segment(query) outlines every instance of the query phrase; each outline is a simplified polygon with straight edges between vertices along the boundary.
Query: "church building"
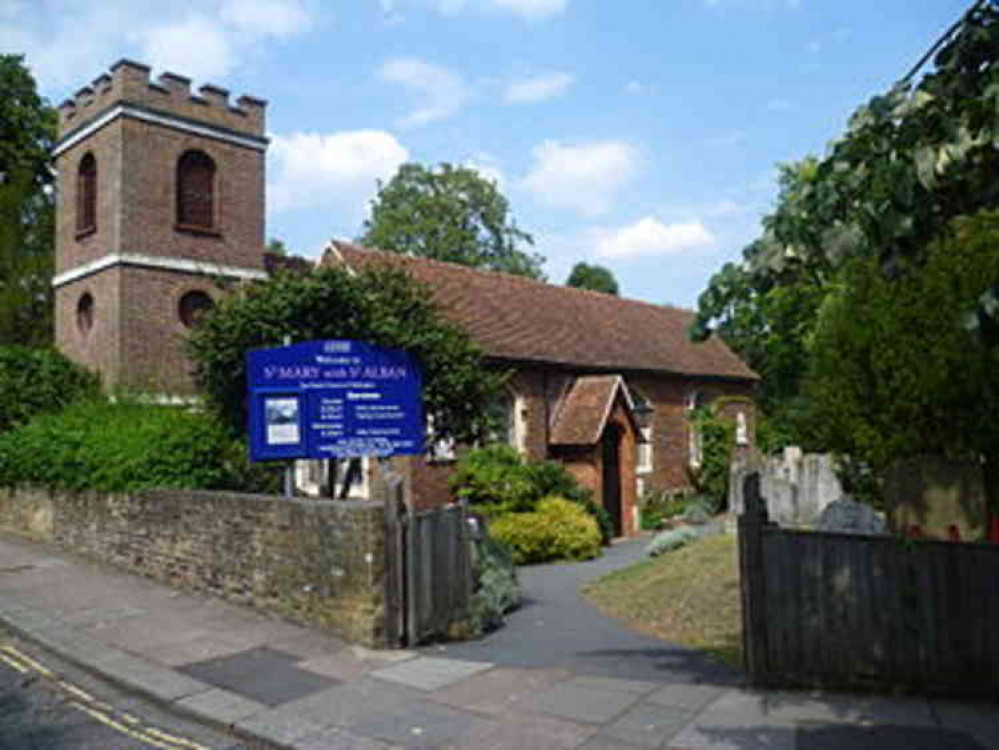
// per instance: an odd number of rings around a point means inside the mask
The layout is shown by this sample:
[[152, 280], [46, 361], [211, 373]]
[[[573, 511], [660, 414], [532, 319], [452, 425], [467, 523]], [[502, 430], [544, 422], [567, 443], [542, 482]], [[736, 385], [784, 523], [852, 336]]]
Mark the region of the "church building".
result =
[[[233, 284], [264, 280], [277, 260], [264, 252], [265, 101], [245, 95], [232, 102], [226, 89], [204, 84], [195, 93], [185, 77], [166, 72], [153, 82], [149, 67], [123, 59], [59, 107], [59, 136], [55, 149], [57, 192], [55, 300], [57, 345], [68, 357], [99, 373], [106, 388], [138, 391], [182, 402], [196, 395], [182, 343], [199, 316]], [[560, 459], [611, 513], [617, 533], [627, 535], [638, 530], [637, 500], [646, 489], [687, 487], [699, 461], [699, 440], [689, 415], [699, 406], [716, 402], [736, 426], [738, 450], [747, 451], [753, 442], [755, 374], [718, 339], [695, 345], [685, 336], [692, 312], [440, 262], [406, 257], [333, 240], [319, 262], [357, 268], [380, 263], [394, 264], [432, 288], [435, 302], [482, 347], [490, 364], [514, 372], [503, 401], [507, 429], [502, 437], [529, 459]], [[417, 507], [433, 506], [447, 499], [446, 481], [455, 456], [438, 446], [426, 459], [410, 461], [411, 497]], [[308, 491], [313, 474], [303, 461], [299, 483]], [[363, 497], [371, 483], [366, 478], [354, 491]]]

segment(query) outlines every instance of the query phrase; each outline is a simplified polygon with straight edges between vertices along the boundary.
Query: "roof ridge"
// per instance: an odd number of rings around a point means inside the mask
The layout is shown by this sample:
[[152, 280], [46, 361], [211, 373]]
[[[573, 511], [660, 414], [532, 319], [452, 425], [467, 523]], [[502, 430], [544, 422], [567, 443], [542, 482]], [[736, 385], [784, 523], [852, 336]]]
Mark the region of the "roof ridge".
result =
[[409, 255], [379, 248], [371, 247], [341, 240], [334, 239], [330, 242], [340, 250], [347, 249], [365, 253], [374, 253], [390, 258], [400, 258], [412, 262], [443, 266], [465, 272], [475, 274], [500, 276], [521, 283], [541, 286], [551, 289], [565, 290], [565, 292], [595, 295], [602, 299], [623, 303], [642, 305], [661, 310], [674, 311], [691, 315], [697, 314], [694, 310], [673, 305], [655, 303], [567, 285], [552, 283], [493, 269], [475, 267], [453, 262], [420, 256]]

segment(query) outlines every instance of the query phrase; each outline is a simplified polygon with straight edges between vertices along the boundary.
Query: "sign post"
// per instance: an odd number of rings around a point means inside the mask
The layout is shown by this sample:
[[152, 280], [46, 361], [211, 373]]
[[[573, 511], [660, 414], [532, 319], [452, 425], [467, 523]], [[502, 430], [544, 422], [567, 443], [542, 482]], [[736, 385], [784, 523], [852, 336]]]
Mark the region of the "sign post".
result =
[[247, 354], [249, 401], [249, 445], [251, 461], [354, 458], [364, 456], [381, 457], [424, 453], [425, 435], [421, 396], [422, 377], [415, 359], [407, 353], [347, 339], [308, 342], [252, 351]]

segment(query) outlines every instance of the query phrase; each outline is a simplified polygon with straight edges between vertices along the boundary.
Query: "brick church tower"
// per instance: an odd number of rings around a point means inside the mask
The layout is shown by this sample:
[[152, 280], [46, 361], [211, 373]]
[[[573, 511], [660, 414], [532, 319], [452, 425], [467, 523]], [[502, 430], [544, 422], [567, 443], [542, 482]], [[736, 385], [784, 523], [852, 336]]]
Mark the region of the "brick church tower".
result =
[[57, 174], [55, 321], [57, 347], [73, 360], [100, 373], [105, 387], [184, 397], [194, 392], [182, 343], [199, 314], [233, 282], [264, 277], [264, 214], [265, 102], [245, 95], [230, 105], [227, 91], [207, 84], [192, 94], [189, 79], [166, 72], [153, 83], [148, 66], [122, 60], [59, 107], [59, 138], [54, 151]]

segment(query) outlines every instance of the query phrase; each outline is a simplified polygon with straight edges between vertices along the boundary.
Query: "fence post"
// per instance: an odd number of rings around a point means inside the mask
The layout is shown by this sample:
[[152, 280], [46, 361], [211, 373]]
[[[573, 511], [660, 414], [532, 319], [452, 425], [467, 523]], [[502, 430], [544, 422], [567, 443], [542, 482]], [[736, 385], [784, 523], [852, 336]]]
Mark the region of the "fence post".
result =
[[765, 576], [763, 540], [763, 531], [769, 523], [768, 511], [760, 490], [760, 472], [754, 471], [745, 477], [743, 487], [744, 507], [738, 521], [740, 580], [742, 602], [743, 642], [745, 665], [753, 683], [759, 685], [766, 684], [769, 676], [768, 663]]
[[403, 478], [386, 464], [379, 461], [384, 508], [385, 530], [386, 577], [385, 586], [385, 640], [388, 647], [398, 647], [402, 645], [405, 632], [406, 596], [405, 587], [405, 551], [403, 537], [406, 519], [405, 514]]

